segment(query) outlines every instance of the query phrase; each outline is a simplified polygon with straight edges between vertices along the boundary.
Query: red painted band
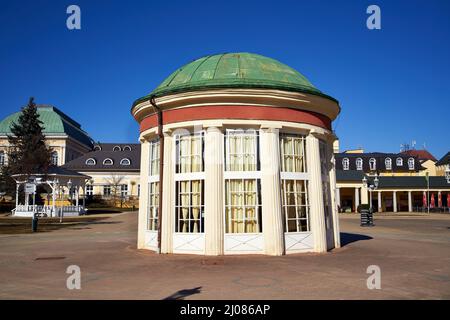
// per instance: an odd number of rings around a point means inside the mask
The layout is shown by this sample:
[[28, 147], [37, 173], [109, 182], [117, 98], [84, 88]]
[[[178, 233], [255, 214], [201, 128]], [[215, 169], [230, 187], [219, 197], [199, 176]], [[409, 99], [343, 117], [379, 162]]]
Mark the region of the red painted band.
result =
[[[257, 120], [283, 121], [310, 124], [331, 130], [331, 120], [327, 117], [317, 113], [306, 111], [287, 108], [256, 106], [201, 106], [197, 107], [191, 107], [179, 109], [168, 110], [163, 112], [163, 124], [170, 124], [179, 122], [201, 120], [228, 119]], [[154, 114], [143, 119], [140, 124], [140, 132], [157, 126], [157, 116]]]

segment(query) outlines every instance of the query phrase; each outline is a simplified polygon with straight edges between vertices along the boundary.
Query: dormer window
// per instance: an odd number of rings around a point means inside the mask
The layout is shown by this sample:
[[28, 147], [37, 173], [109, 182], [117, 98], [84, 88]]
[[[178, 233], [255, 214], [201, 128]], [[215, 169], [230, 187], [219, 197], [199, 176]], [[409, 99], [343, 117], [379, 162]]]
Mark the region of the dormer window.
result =
[[96, 147], [95, 145], [93, 150], [96, 151], [101, 151], [102, 149], [100, 145], [96, 145]]
[[121, 147], [119, 146], [114, 146], [113, 151], [122, 151]]
[[399, 157], [399, 158], [396, 159], [396, 165], [399, 166], [403, 166], [403, 159]]
[[349, 163], [350, 163], [348, 158], [344, 158], [342, 161], [343, 170], [349, 170]]
[[96, 160], [94, 158], [90, 158], [86, 160], [85, 164], [89, 166], [93, 166], [96, 165]]
[[392, 159], [390, 158], [386, 158], [385, 161], [385, 166], [386, 170], [392, 170]]
[[362, 169], [363, 171], [363, 159], [361, 158], [357, 158], [356, 161], [356, 169], [361, 171]]
[[103, 161], [103, 165], [113, 165], [113, 160], [109, 158], [108, 158]]
[[128, 166], [131, 165], [130, 159], [126, 158], [125, 158], [120, 161], [120, 165]]
[[414, 170], [415, 165], [415, 161], [414, 158], [409, 158], [408, 161], [408, 169], [410, 170]]
[[374, 158], [370, 158], [369, 163], [369, 167], [371, 171], [375, 171], [376, 169], [376, 159]]
[[129, 146], [124, 146], [123, 149], [123, 151], [131, 151], [131, 147]]

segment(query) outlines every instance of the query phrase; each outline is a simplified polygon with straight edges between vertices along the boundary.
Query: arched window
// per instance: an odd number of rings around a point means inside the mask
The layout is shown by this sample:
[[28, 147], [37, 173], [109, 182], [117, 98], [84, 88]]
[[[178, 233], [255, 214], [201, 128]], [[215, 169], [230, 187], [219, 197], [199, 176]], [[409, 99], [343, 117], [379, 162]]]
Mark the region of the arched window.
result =
[[386, 170], [392, 170], [392, 159], [390, 158], [386, 158], [385, 161], [385, 166]]
[[120, 161], [120, 165], [129, 166], [131, 164], [130, 159], [126, 158], [125, 158]]
[[361, 158], [357, 158], [356, 163], [356, 169], [359, 170], [363, 170], [363, 159]]
[[103, 161], [103, 165], [113, 165], [113, 160], [109, 158], [107, 158]]
[[59, 165], [58, 164], [58, 152], [55, 151], [51, 153], [51, 164], [55, 166]]
[[408, 169], [410, 170], [414, 170], [415, 165], [415, 161], [414, 158], [409, 158], [408, 161]]
[[114, 146], [113, 151], [122, 151], [121, 147], [119, 146]]
[[403, 166], [403, 159], [399, 157], [396, 159], [396, 165], [399, 166]]
[[5, 158], [6, 160], [5, 153], [4, 151], [0, 151], [0, 166], [3, 166], [5, 163]]
[[100, 145], [96, 145], [95, 147], [94, 145], [94, 151], [101, 151], [102, 149]]
[[369, 163], [370, 170], [372, 171], [376, 170], [376, 159], [374, 158], [370, 158]]
[[123, 151], [131, 151], [131, 147], [129, 146], [124, 146], [123, 149]]
[[343, 170], [349, 170], [349, 165], [350, 163], [348, 158], [344, 158], [342, 161]]
[[96, 165], [96, 160], [94, 158], [90, 158], [86, 160], [85, 164], [91, 166]]

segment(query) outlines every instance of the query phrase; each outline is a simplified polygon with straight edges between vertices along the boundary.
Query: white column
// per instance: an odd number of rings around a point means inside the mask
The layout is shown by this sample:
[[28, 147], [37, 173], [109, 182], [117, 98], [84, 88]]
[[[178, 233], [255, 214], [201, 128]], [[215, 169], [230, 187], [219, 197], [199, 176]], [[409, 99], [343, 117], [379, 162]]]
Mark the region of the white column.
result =
[[141, 140], [141, 163], [140, 170], [141, 192], [141, 196], [139, 199], [138, 227], [137, 249], [141, 249], [145, 248], [145, 232], [147, 228], [148, 202], [149, 198], [148, 189], [149, 163], [149, 159], [150, 145], [147, 140]]
[[393, 191], [393, 212], [396, 213], [397, 211], [397, 192], [395, 191]]
[[412, 200], [412, 191], [408, 191], [408, 211], [411, 212], [413, 211]]
[[15, 201], [16, 209], [19, 203], [19, 186], [20, 186], [17, 182], [16, 185], [16, 197]]
[[333, 227], [334, 240], [335, 248], [340, 248], [340, 231], [339, 222], [338, 205], [340, 205], [340, 199], [339, 190], [336, 186], [335, 162], [333, 150], [333, 142], [329, 142], [329, 152], [331, 156], [331, 161], [329, 173], [329, 177], [330, 181], [332, 209]]
[[174, 210], [175, 205], [174, 200], [175, 187], [174, 182], [174, 167], [173, 138], [170, 132], [164, 132], [164, 147], [163, 182], [162, 221], [161, 244], [161, 253], [173, 253], [173, 237], [175, 221]]
[[262, 174], [261, 185], [262, 207], [262, 228], [264, 235], [265, 253], [269, 255], [282, 255], [284, 252], [284, 237], [283, 220], [281, 206], [281, 197], [280, 174], [279, 175], [280, 165], [279, 130], [276, 128], [262, 128], [260, 141], [261, 143], [261, 170]]
[[368, 188], [361, 187], [363, 188], [359, 189], [361, 190], [361, 204], [369, 204], [369, 192]]
[[52, 193], [52, 217], [56, 217], [57, 216], [56, 209], [56, 194], [58, 189], [58, 185], [54, 182], [51, 183]]
[[381, 191], [378, 191], [378, 212], [382, 212], [382, 195]]
[[338, 207], [339, 205], [339, 209], [341, 206], [341, 201], [340, 192], [340, 188], [336, 188], [336, 202]]
[[221, 131], [218, 127], [208, 127], [205, 136], [205, 212], [205, 216], [204, 220], [205, 226], [205, 255], [222, 255], [224, 252], [224, 210], [223, 183], [223, 135]]
[[75, 204], [77, 208], [79, 204], [79, 186], [76, 186], [75, 189], [76, 202]]
[[307, 168], [310, 176], [309, 185], [310, 214], [311, 228], [314, 240], [314, 248], [316, 252], [326, 252], [327, 250], [326, 232], [324, 211], [323, 202], [323, 194], [321, 174], [321, 167], [319, 147], [319, 139], [311, 132], [306, 139]]
[[357, 212], [358, 207], [360, 204], [359, 189], [360, 188], [355, 188], [355, 212]]

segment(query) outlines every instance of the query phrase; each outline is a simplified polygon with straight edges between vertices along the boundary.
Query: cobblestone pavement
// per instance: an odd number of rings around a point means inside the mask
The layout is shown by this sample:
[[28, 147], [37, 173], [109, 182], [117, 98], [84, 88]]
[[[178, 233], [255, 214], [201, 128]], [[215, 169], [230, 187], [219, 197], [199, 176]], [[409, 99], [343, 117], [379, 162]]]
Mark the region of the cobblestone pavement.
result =
[[[359, 227], [358, 215], [343, 215], [340, 220], [343, 247], [324, 254], [300, 254], [278, 257], [250, 255], [242, 256], [209, 257], [185, 255], [160, 255], [144, 250], [136, 250], [137, 213], [124, 213], [110, 218], [81, 226], [34, 234], [0, 235], [0, 299], [158, 299], [173, 298], [196, 299], [450, 299], [450, 215], [434, 214], [428, 216], [386, 215], [375, 218], [376, 227], [370, 228]], [[66, 270], [69, 265], [78, 265], [81, 269], [81, 290], [68, 290], [66, 286], [67, 277]], [[368, 265], [378, 265], [381, 269], [381, 290], [367, 290], [366, 280], [370, 276], [366, 272]]]

